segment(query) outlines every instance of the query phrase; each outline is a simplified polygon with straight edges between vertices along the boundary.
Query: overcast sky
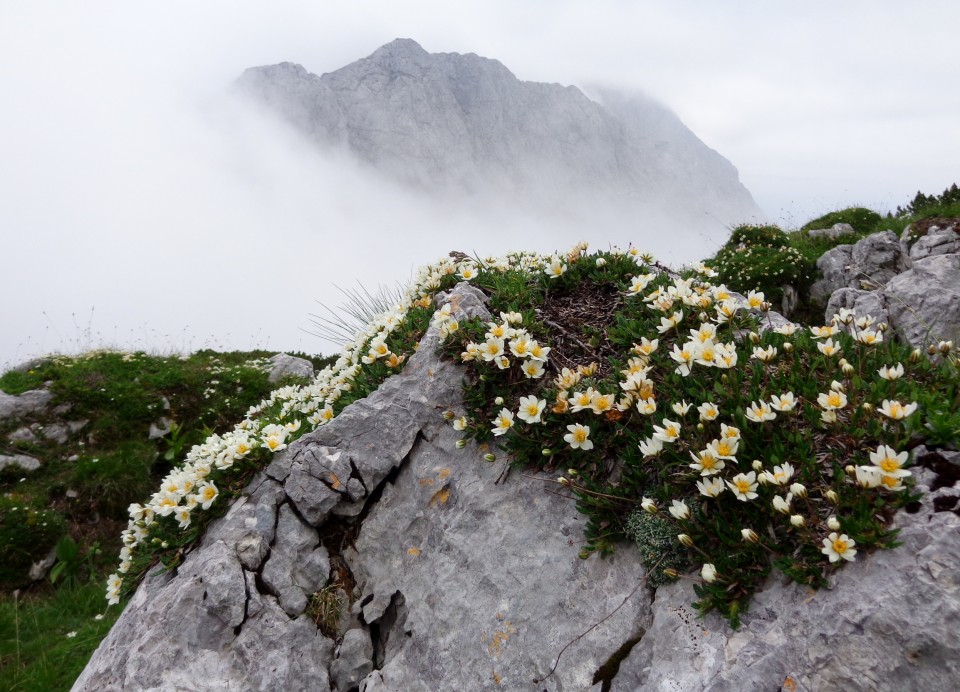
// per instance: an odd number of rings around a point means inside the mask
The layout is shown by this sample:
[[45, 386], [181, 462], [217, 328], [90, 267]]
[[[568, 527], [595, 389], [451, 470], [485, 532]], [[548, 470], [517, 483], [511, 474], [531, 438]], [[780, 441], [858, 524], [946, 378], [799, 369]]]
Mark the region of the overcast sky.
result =
[[405, 192], [370, 179], [345, 161], [320, 160], [284, 129], [229, 102], [224, 91], [246, 67], [292, 60], [319, 74], [346, 65], [396, 37], [414, 38], [429, 52], [471, 52], [498, 59], [522, 79], [643, 90], [671, 107], [700, 138], [731, 161], [763, 210], [786, 226], [799, 226], [817, 214], [858, 203], [886, 213], [921, 191], [939, 192], [960, 178], [960, 79], [956, 43], [960, 2], [656, 2], [601, 0], [370, 2], [51, 2], [2, 0], [0, 12], [0, 368], [44, 352], [103, 346], [173, 351], [205, 347], [331, 350], [304, 332], [317, 301], [339, 303], [332, 285], [392, 283], [451, 249], [505, 252], [505, 237], [521, 238], [526, 219], [502, 219], [498, 238], [488, 238], [473, 215], [412, 203]]

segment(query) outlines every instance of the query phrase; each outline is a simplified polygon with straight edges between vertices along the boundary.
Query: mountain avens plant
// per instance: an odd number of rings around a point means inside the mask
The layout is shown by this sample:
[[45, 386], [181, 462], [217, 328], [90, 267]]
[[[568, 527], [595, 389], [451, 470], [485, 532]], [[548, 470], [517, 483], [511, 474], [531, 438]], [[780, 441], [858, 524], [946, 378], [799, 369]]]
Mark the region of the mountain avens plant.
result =
[[[349, 403], [369, 393], [404, 363], [431, 322], [439, 329], [445, 355], [465, 364], [464, 409], [444, 416], [462, 435], [458, 449], [473, 441], [490, 445], [486, 460], [508, 457], [515, 466], [552, 472], [587, 518], [583, 558], [608, 553], [628, 537], [637, 545], [651, 574], [651, 586], [677, 579], [694, 579], [700, 611], [718, 610], [736, 627], [751, 597], [773, 568], [814, 589], [825, 584], [829, 573], [871, 549], [895, 547], [897, 533], [888, 527], [895, 511], [916, 499], [906, 451], [924, 434], [928, 413], [958, 410], [960, 390], [952, 345], [934, 362], [888, 339], [886, 326], [846, 311], [829, 324], [806, 327], [774, 320], [762, 292], [741, 297], [712, 282], [716, 273], [701, 263], [678, 275], [633, 249], [590, 253], [580, 244], [564, 255], [518, 253], [499, 258], [445, 259], [422, 269], [398, 305], [372, 322], [310, 386], [278, 389], [229, 433], [196, 446], [145, 505], [131, 505], [119, 572], [111, 577], [108, 596], [112, 602], [155, 560], [171, 566], [198, 535], [203, 516], [240, 491], [249, 473], [305, 431], [330, 421]], [[465, 280], [487, 294], [493, 320], [457, 320], [449, 304], [434, 306], [435, 295]]]

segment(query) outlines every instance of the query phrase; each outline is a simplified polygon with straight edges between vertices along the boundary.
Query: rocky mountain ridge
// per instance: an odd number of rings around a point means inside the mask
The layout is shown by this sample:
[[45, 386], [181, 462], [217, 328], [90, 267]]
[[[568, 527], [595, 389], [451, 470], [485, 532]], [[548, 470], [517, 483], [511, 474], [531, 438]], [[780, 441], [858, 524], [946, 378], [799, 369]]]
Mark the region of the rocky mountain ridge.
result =
[[732, 164], [697, 138], [671, 111], [650, 99], [596, 89], [593, 101], [576, 87], [520, 81], [499, 61], [454, 53], [430, 54], [411, 39], [397, 39], [364, 58], [333, 72], [317, 76], [292, 62], [249, 69], [237, 80], [239, 89], [285, 119], [319, 147], [345, 149], [387, 176], [435, 195], [478, 197], [499, 205], [516, 205], [554, 215], [581, 214], [594, 220], [606, 217], [633, 230], [662, 222], [688, 234], [705, 228], [718, 242], [726, 232], [725, 225], [763, 217]]

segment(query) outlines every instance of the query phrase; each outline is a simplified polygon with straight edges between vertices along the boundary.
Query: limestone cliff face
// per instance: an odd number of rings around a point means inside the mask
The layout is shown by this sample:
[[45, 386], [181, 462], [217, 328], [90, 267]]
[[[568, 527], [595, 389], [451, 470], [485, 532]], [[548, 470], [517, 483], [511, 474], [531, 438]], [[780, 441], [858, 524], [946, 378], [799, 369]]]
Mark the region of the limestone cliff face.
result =
[[667, 218], [677, 227], [710, 228], [720, 241], [727, 234], [722, 224], [734, 224], [763, 217], [731, 163], [698, 139], [672, 112], [652, 100], [598, 90], [593, 101], [576, 87], [520, 81], [502, 63], [470, 54], [430, 54], [410, 39], [396, 39], [366, 58], [319, 77], [292, 63], [247, 69], [238, 82], [243, 90], [276, 111], [319, 145], [343, 147], [389, 176], [439, 195], [467, 194], [505, 203], [556, 211], [585, 210], [635, 226]]

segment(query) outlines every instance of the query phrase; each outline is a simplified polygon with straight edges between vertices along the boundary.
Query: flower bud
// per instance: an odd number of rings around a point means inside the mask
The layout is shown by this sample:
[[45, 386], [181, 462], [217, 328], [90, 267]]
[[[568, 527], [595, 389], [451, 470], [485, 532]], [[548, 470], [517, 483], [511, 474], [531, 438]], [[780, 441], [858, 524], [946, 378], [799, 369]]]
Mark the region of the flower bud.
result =
[[753, 530], [749, 528], [741, 529], [741, 534], [745, 542], [754, 543], [758, 543], [760, 539], [759, 535]]
[[460, 439], [456, 441], [456, 448], [458, 449], [462, 449], [466, 447], [467, 441], [466, 439]]
[[443, 414], [442, 413], [444, 420], [449, 421], [453, 420], [456, 416], [454, 412], [450, 410], [446, 410]]
[[862, 409], [867, 412], [870, 412], [874, 410], [874, 406], [869, 402], [864, 402], [861, 406]]
[[602, 267], [606, 265], [606, 261], [604, 258], [600, 257], [596, 259], [596, 266], [598, 267]]
[[790, 517], [790, 521], [792, 525], [796, 528], [802, 528], [805, 524], [805, 518], [801, 515], [797, 514]]
[[483, 456], [485, 461], [490, 462], [494, 462], [496, 459], [496, 455], [492, 453], [488, 453]]
[[793, 351], [793, 344], [790, 342], [784, 342], [782, 346], [783, 350], [788, 353]]
[[497, 405], [503, 405], [504, 401], [503, 397], [499, 396], [495, 398], [494, 403]]
[[750, 341], [754, 344], [758, 344], [760, 341], [760, 335], [755, 332], [750, 332], [749, 337]]
[[701, 571], [701, 576], [705, 582], [711, 583], [715, 581], [717, 577], [717, 573], [716, 569], [714, 565], [710, 563], [703, 564]]
[[676, 569], [670, 568], [665, 568], [662, 573], [668, 578], [673, 579], [679, 579], [679, 574]]
[[836, 516], [830, 516], [827, 520], [827, 525], [830, 530], [835, 531], [839, 531], [841, 527], [840, 523]]
[[683, 545], [687, 547], [693, 547], [694, 543], [692, 538], [688, 534], [682, 533], [677, 536], [679, 542]]
[[927, 348], [927, 352], [930, 356], [935, 355], [938, 351], [937, 346], [933, 344], [932, 344]]
[[578, 555], [579, 558], [585, 560], [589, 558], [591, 553], [591, 551], [584, 549], [583, 548]]
[[563, 476], [559, 476], [557, 480], [558, 483], [566, 487], [569, 487], [571, 483], [569, 479]]
[[849, 363], [841, 365], [841, 369], [842, 373], [846, 376], [852, 376], [855, 372], [854, 366]]
[[567, 474], [572, 477], [575, 477], [579, 475], [579, 472], [575, 469], [571, 468], [567, 470]]
[[160, 545], [161, 545], [161, 548], [166, 549], [170, 546], [169, 545], [167, 541], [162, 541]]
[[844, 385], [840, 382], [835, 380], [831, 382], [830, 389], [836, 392], [844, 392]]
[[881, 322], [876, 325], [875, 329], [879, 332], [884, 333], [889, 330], [889, 324], [886, 322]]
[[845, 472], [848, 476], [854, 476], [856, 472], [856, 468], [852, 465], [848, 465], [844, 468]]
[[644, 497], [641, 502], [641, 508], [649, 513], [654, 514], [658, 513], [658, 509], [654, 501], [650, 498]]
[[834, 490], [828, 490], [825, 494], [826, 499], [833, 505], [837, 505], [839, 502], [839, 497]]
[[802, 499], [807, 497], [807, 489], [803, 484], [799, 483], [793, 483], [790, 487], [790, 491], [797, 497]]
[[756, 471], [759, 472], [762, 470], [763, 466], [762, 462], [759, 460], [753, 460], [752, 464], [752, 468]]
[[949, 354], [953, 346], [953, 340], [949, 341], [940, 341], [938, 345], [938, 349], [941, 354], [945, 355]]
[[912, 350], [908, 360], [912, 363], [917, 363], [920, 359], [922, 357], [922, 353], [919, 348]]
[[542, 457], [543, 456], [547, 457], [552, 455], [553, 453], [552, 449], [548, 448], [545, 448], [541, 450]]
[[772, 307], [772, 303], [766, 300], [761, 303], [760, 308], [761, 312], [765, 313], [770, 311]]

